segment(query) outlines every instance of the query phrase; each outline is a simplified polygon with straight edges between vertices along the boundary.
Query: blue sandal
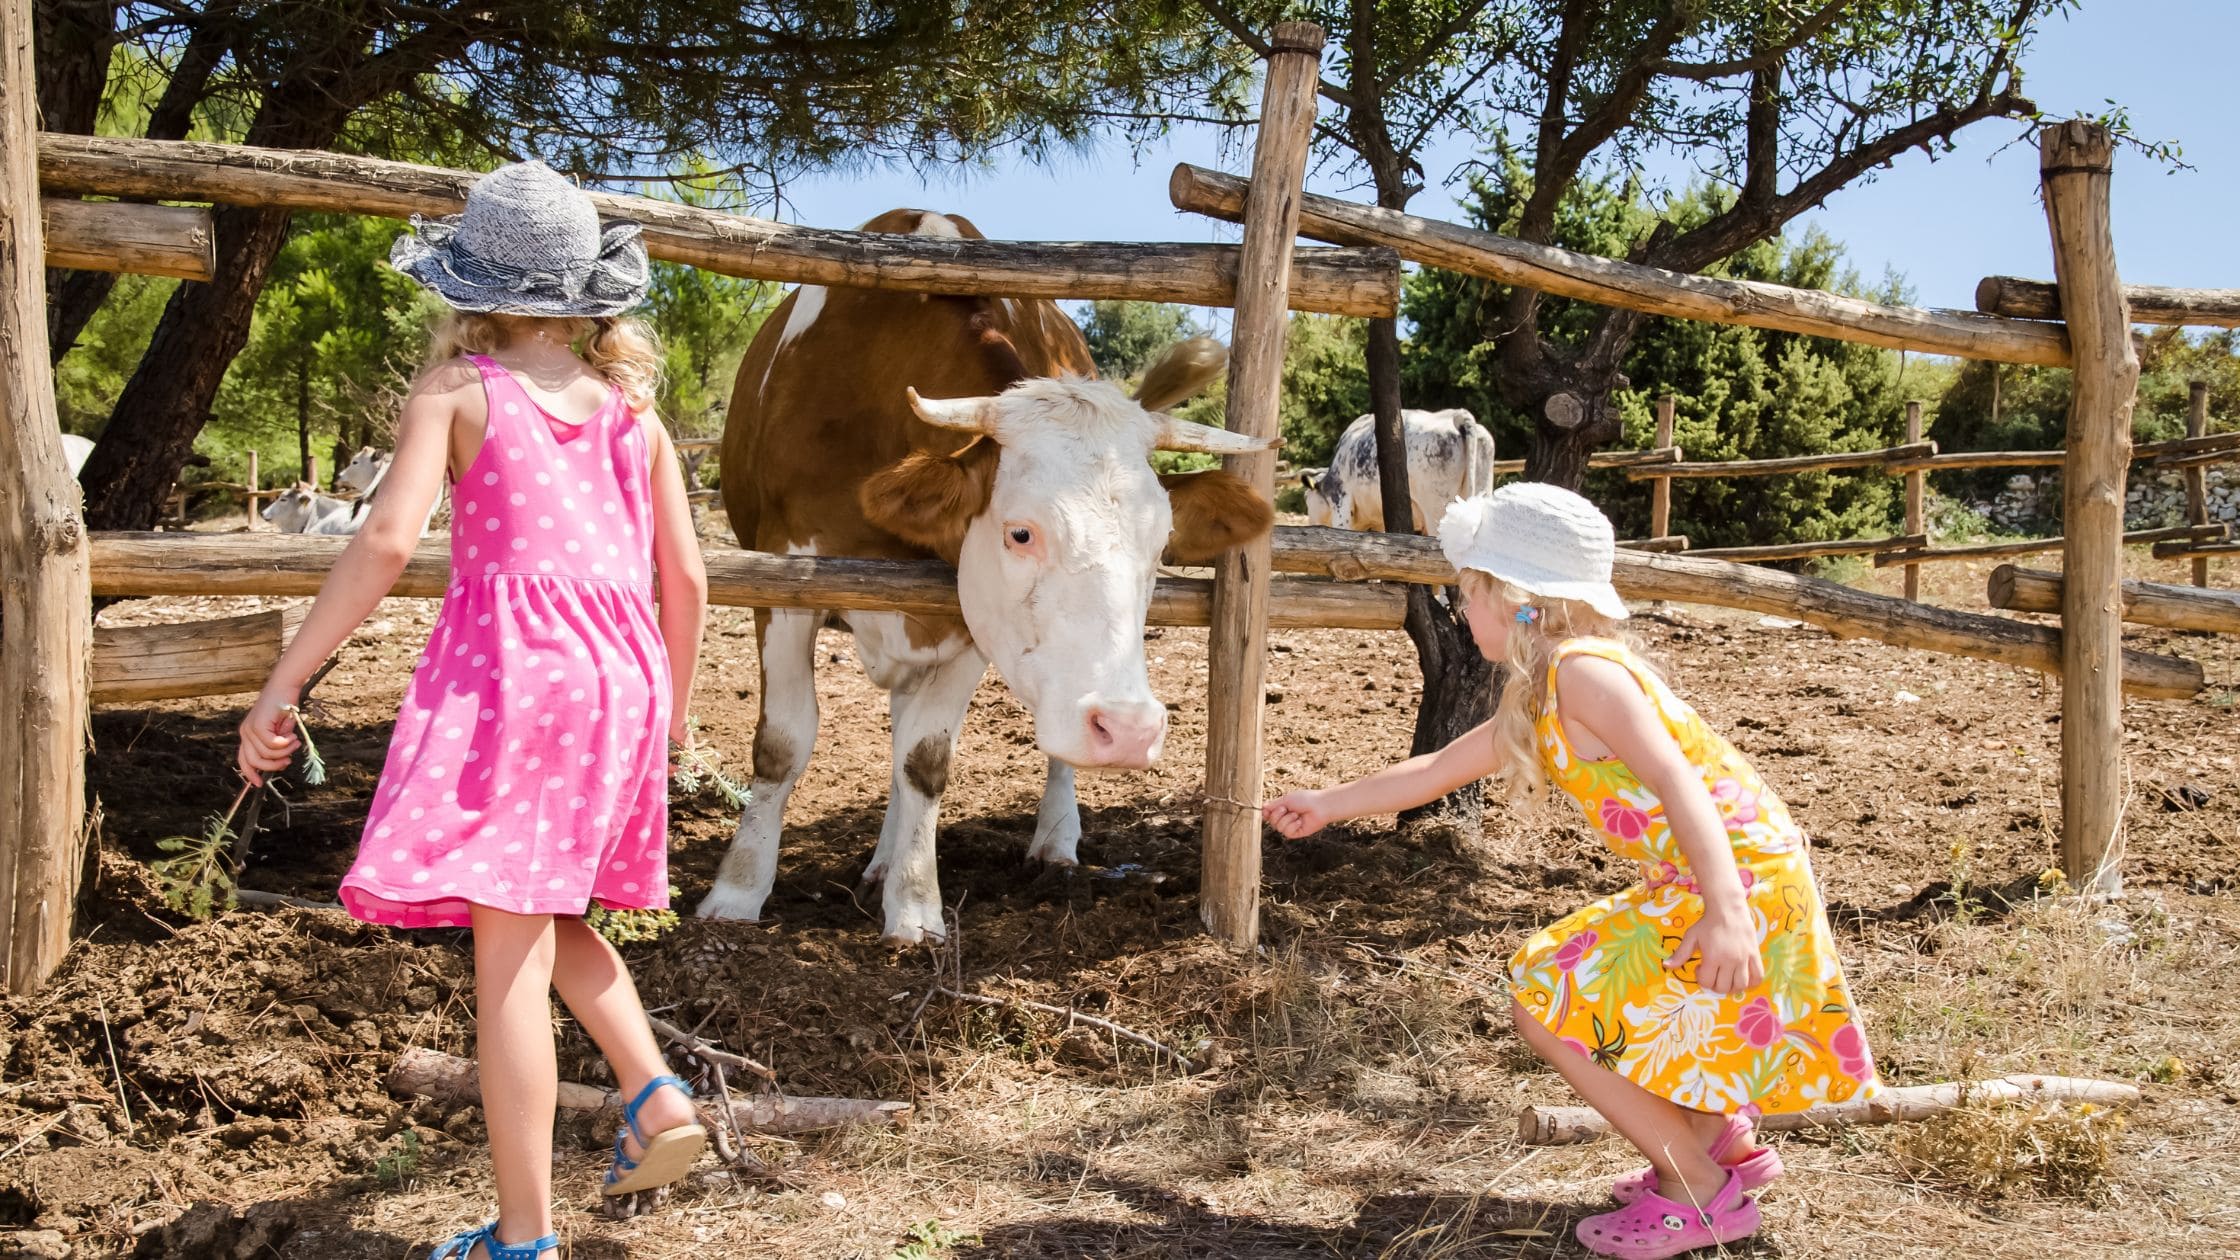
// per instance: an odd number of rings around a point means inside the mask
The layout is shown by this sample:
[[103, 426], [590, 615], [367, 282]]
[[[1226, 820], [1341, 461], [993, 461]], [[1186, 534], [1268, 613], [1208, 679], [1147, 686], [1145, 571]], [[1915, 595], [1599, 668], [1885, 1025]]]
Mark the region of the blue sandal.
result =
[[[685, 1123], [648, 1138], [638, 1126], [638, 1111], [657, 1089], [674, 1086], [689, 1099], [694, 1095], [684, 1081], [674, 1075], [662, 1075], [651, 1080], [624, 1108], [625, 1129], [617, 1133], [613, 1165], [606, 1175], [603, 1193], [612, 1197], [666, 1186], [685, 1176], [707, 1143], [706, 1129], [696, 1123]], [[641, 1154], [635, 1161], [625, 1155], [625, 1142], [635, 1136], [641, 1147]]]
[[549, 1234], [527, 1243], [505, 1244], [496, 1238], [497, 1222], [493, 1220], [481, 1227], [464, 1231], [439, 1246], [431, 1254], [428, 1260], [469, 1260], [476, 1245], [481, 1245], [488, 1260], [535, 1260], [544, 1252], [558, 1249], [559, 1240], [556, 1234]]

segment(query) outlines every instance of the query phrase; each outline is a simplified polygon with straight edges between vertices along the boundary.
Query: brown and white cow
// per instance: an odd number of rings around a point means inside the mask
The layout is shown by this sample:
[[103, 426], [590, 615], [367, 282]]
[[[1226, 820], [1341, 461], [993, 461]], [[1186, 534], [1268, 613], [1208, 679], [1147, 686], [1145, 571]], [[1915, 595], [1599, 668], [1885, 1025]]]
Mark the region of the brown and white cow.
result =
[[[1184, 342], [1149, 372], [1136, 398], [1095, 377], [1086, 344], [1073, 322], [1048, 301], [928, 296], [860, 289], [801, 287], [770, 316], [741, 362], [721, 450], [725, 505], [741, 544], [771, 553], [947, 560], [957, 567], [962, 620], [879, 612], [842, 612], [867, 676], [890, 695], [893, 759], [884, 825], [863, 879], [883, 881], [886, 939], [904, 945], [944, 934], [935, 860], [936, 821], [962, 716], [990, 661], [1030, 712], [1049, 770], [1028, 857], [1071, 865], [1080, 835], [1074, 769], [1145, 768], [1160, 755], [1167, 715], [1149, 687], [1141, 637], [1162, 551], [1180, 563], [1202, 562], [1269, 529], [1272, 508], [1224, 471], [1157, 476], [1148, 458], [1156, 448], [1238, 453], [1264, 444], [1160, 414], [1218, 372], [1223, 352], [1213, 342]], [[762, 683], [750, 802], [700, 916], [759, 919], [774, 879], [784, 807], [811, 754], [819, 719], [813, 675], [820, 611], [772, 610], [756, 614]], [[870, 221], [863, 230], [979, 238], [961, 217], [897, 209]]]

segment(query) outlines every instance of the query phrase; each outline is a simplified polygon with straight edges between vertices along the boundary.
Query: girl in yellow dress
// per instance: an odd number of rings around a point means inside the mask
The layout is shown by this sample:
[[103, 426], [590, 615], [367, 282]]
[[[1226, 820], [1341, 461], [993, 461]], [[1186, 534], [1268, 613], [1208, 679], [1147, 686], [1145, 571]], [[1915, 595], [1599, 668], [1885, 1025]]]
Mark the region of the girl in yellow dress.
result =
[[1443, 749], [1332, 789], [1294, 791], [1266, 805], [1265, 818], [1286, 837], [1301, 838], [1339, 820], [1412, 808], [1479, 778], [1496, 776], [1529, 802], [1544, 799], [1549, 781], [1578, 802], [1608, 847], [1640, 868], [1640, 883], [1562, 918], [1531, 937], [1510, 962], [1514, 1020], [1521, 1036], [1650, 1161], [1619, 1181], [1613, 1191], [1621, 1207], [1579, 1223], [1577, 1238], [1596, 1254], [1648, 1260], [1746, 1237], [1758, 1228], [1758, 1208], [1745, 1194], [1781, 1174], [1778, 1154], [1755, 1143], [1753, 1117], [1872, 1095], [1878, 1082], [1808, 862], [1806, 840], [1785, 805], [1619, 635], [1626, 609], [1609, 581], [1614, 545], [1610, 522], [1581, 496], [1543, 483], [1519, 483], [1452, 505], [1440, 525], [1441, 545], [1460, 573], [1473, 640], [1484, 655], [1509, 667], [1496, 716]]

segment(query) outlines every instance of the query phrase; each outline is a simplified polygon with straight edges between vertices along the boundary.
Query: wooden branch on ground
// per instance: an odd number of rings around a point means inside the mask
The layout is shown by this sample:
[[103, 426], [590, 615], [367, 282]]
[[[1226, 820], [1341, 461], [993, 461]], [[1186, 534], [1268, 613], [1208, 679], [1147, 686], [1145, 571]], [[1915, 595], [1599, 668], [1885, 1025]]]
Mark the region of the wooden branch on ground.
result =
[[[1311, 238], [1349, 245], [1392, 247], [1409, 260], [1555, 295], [1655, 314], [1794, 332], [1897, 349], [2048, 366], [2066, 366], [2070, 361], [2065, 327], [1969, 312], [1888, 306], [1846, 296], [1762, 282], [1721, 279], [1655, 268], [1531, 243], [1436, 220], [1307, 193], [1303, 198], [1300, 233]], [[1179, 209], [1234, 221], [1241, 219], [1249, 180], [1184, 163], [1170, 177], [1170, 201]]]
[[45, 264], [49, 267], [162, 276], [208, 282], [214, 275], [214, 237], [211, 213], [207, 209], [120, 202], [91, 202], [68, 198], [42, 198], [41, 205], [45, 235]]
[[[1699, 557], [1620, 550], [1613, 579], [1626, 597], [1722, 606], [1801, 619], [1836, 633], [1986, 659], [2057, 674], [2059, 631], [2052, 627], [1904, 602], [1800, 575]], [[124, 596], [168, 594], [313, 594], [348, 540], [299, 535], [101, 532], [91, 536], [94, 593]], [[704, 549], [712, 605], [884, 610], [958, 616], [953, 570], [937, 563], [780, 556], [712, 546]], [[1434, 540], [1422, 536], [1278, 526], [1272, 537], [1272, 566], [1277, 572], [1329, 574], [1342, 569], [1352, 579], [1452, 585], [1457, 577]], [[1401, 626], [1405, 602], [1397, 590], [1348, 582], [1297, 580], [1273, 582], [1270, 626], [1392, 629]], [[2204, 678], [2197, 662], [2132, 651], [2123, 656], [2126, 692], [2148, 698], [2184, 698], [2200, 690]], [[1151, 625], [1204, 625], [1209, 583], [1162, 578], [1153, 598]], [[408, 597], [436, 597], [448, 580], [447, 544], [436, 540], [418, 550], [392, 593]]]
[[655, 1033], [694, 1056], [712, 1064], [744, 1071], [770, 1081], [777, 1079], [774, 1070], [751, 1057], [724, 1050], [649, 1012], [649, 1025]]
[[[1179, 243], [1102, 243], [993, 241], [802, 227], [655, 199], [591, 192], [602, 219], [640, 222], [649, 255], [725, 274], [780, 282], [1049, 299], [1109, 298], [1217, 306], [1234, 305], [1240, 256], [1238, 247]], [[38, 143], [39, 182], [51, 192], [192, 201], [401, 218], [457, 214], [477, 173], [318, 151], [41, 133]], [[1389, 250], [1299, 250], [1291, 267], [1290, 309], [1369, 317], [1392, 317], [1398, 308], [1399, 262]]]
[[[2166, 325], [2240, 327], [2240, 289], [2202, 289], [2130, 284], [2121, 286], [2133, 322]], [[1980, 280], [1974, 295], [1978, 312], [2019, 319], [2061, 320], [2058, 286], [2051, 282], [2004, 276], [1989, 276]]]
[[[1621, 550], [1614, 557], [1613, 581], [1622, 595], [1634, 600], [1662, 600], [1735, 608], [1804, 620], [1841, 636], [1872, 638], [1893, 644], [1991, 660], [2058, 675], [2060, 633], [2057, 628], [1892, 599], [1811, 577], [1692, 555], [1657, 555]], [[1273, 561], [1278, 572], [1327, 572], [1341, 561], [1366, 579], [1452, 584], [1456, 576], [1434, 540], [1412, 535], [1359, 533], [1322, 527], [1280, 527], [1275, 531]], [[2142, 698], [2186, 698], [2201, 690], [2205, 679], [2199, 662], [2127, 650], [2123, 657], [2123, 684], [2127, 694]]]
[[1890, 472], [1893, 466], [1934, 456], [1937, 448], [1935, 442], [1918, 442], [1885, 449], [1751, 460], [1675, 463], [1661, 467], [1634, 467], [1627, 472], [1628, 479], [1675, 478], [1754, 477], [1849, 468], [1877, 467]]
[[1186, 1075], [1196, 1074], [1202, 1068], [1194, 1060], [1169, 1046], [1123, 1025], [1067, 1007], [1018, 998], [1007, 998], [968, 993], [946, 986], [937, 986], [937, 991], [943, 996], [972, 1005], [1034, 1011], [1062, 1017], [1071, 1025], [1081, 1025], [1096, 1028], [1154, 1052], [1174, 1063]]
[[[1885, 1088], [1874, 1099], [1816, 1106], [1805, 1111], [1764, 1115], [1756, 1122], [1761, 1132], [1792, 1132], [1809, 1128], [1918, 1122], [1975, 1103], [2088, 1103], [2099, 1106], [2118, 1106], [2138, 1101], [2139, 1088], [2128, 1084], [2058, 1076], [2018, 1075], [1983, 1081]], [[1530, 1107], [1519, 1112], [1518, 1137], [1526, 1145], [1559, 1145], [1586, 1142], [1611, 1131], [1607, 1121], [1591, 1107]]]
[[98, 706], [256, 691], [262, 687], [279, 655], [308, 610], [293, 606], [232, 617], [171, 624], [94, 628], [90, 702]]
[[[914, 1110], [909, 1103], [866, 1099], [764, 1095], [732, 1102], [731, 1119], [742, 1130], [782, 1135], [863, 1124], [897, 1125]], [[426, 1097], [457, 1105], [480, 1105], [479, 1073], [474, 1061], [420, 1047], [404, 1049], [385, 1079], [392, 1094]], [[624, 1098], [616, 1091], [564, 1080], [559, 1083], [557, 1103], [564, 1110], [593, 1113], [593, 1126], [603, 1129], [620, 1126]], [[694, 1103], [708, 1120], [719, 1120], [707, 1099]]]
[[1878, 539], [1844, 539], [1809, 542], [1701, 549], [1689, 553], [1696, 557], [1751, 562], [1764, 562], [1833, 556], [1868, 554], [1900, 548], [1917, 548], [1927, 546], [1927, 534], [1912, 534]]
[[[2121, 586], [2124, 621], [2177, 629], [2233, 634], [2240, 633], [2240, 591], [2209, 589], [2125, 580]], [[1995, 569], [1988, 579], [1987, 602], [1994, 608], [2037, 613], [2059, 614], [2063, 577], [2060, 573], [2021, 568], [2008, 563]]]
[[[1876, 555], [1874, 563], [1878, 567], [1928, 561], [2032, 554], [2063, 549], [2066, 536], [2051, 537], [1939, 548], [1926, 547], [1896, 550]], [[2121, 536], [2124, 544], [2164, 543], [2213, 544], [2229, 536], [2230, 527], [2220, 523], [2200, 526], [2180, 526], [2130, 532]]]

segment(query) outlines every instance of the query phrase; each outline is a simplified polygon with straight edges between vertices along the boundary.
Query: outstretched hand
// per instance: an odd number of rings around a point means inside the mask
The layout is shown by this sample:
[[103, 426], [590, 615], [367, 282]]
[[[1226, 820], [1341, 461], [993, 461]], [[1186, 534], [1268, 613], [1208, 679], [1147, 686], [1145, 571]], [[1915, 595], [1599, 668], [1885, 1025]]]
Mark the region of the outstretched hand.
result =
[[250, 784], [262, 786], [264, 774], [286, 771], [301, 741], [295, 731], [296, 719], [290, 708], [293, 700], [268, 688], [258, 698], [239, 726], [240, 743], [237, 755], [237, 769]]
[[1286, 838], [1299, 839], [1312, 835], [1337, 820], [1326, 803], [1327, 794], [1318, 790], [1304, 789], [1285, 794], [1263, 805], [1262, 812], [1265, 821]]
[[1699, 986], [1718, 994], [1738, 994], [1759, 986], [1765, 979], [1763, 961], [1755, 937], [1746, 920], [1706, 914], [1688, 928], [1664, 964], [1668, 970], [1678, 971], [1700, 957], [1695, 977]]

